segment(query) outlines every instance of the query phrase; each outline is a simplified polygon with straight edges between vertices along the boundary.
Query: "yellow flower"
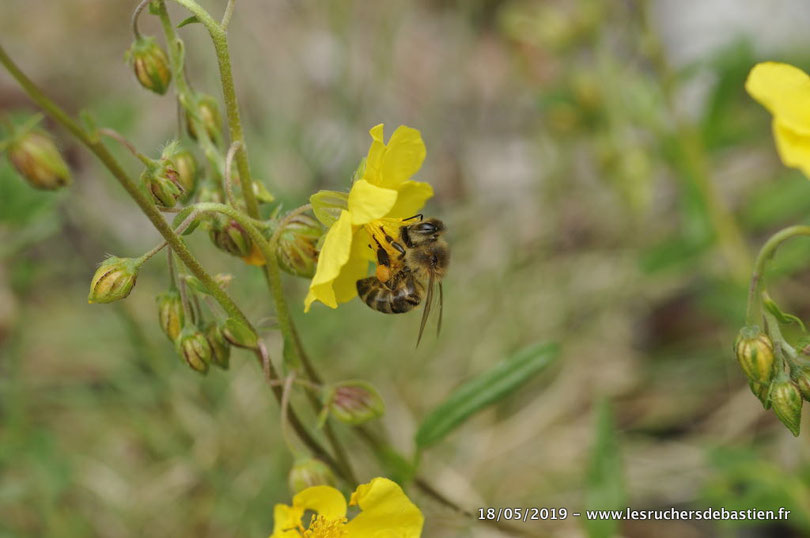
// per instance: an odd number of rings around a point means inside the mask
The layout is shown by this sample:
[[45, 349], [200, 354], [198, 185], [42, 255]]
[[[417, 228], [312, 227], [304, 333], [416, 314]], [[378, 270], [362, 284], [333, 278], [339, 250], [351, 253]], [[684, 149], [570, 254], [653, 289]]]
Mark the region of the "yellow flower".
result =
[[[274, 509], [274, 530], [270, 538], [372, 538], [386, 536], [401, 538], [418, 538], [421, 534], [424, 519], [420, 511], [407, 497], [397, 484], [385, 478], [374, 478], [371, 482], [359, 486], [351, 496], [350, 505], [359, 507], [361, 512], [349, 521], [346, 516], [347, 504], [343, 496], [337, 489], [327, 486], [316, 486], [308, 488], [294, 496], [292, 506], [277, 504]], [[308, 525], [304, 525], [302, 519], [307, 510], [315, 513]]]
[[800, 169], [806, 176], [810, 177], [810, 77], [801, 70], [788, 64], [773, 62], [764, 62], [754, 66], [749, 74], [745, 87], [748, 93], [768, 110], [773, 116], [772, 126], [778, 152], [783, 163], [788, 166]]
[[[305, 311], [317, 300], [332, 308], [357, 296], [356, 281], [368, 275], [369, 262], [375, 262], [375, 239], [386, 248], [385, 234], [396, 238], [402, 221], [416, 214], [433, 194], [430, 184], [409, 180], [419, 169], [427, 153], [419, 131], [405, 126], [398, 127], [386, 145], [383, 141], [383, 123], [370, 129], [372, 141], [368, 154], [355, 175], [355, 180], [348, 194], [334, 191], [321, 191], [311, 197], [314, 214], [328, 229], [319, 257], [316, 272], [311, 282], [309, 292], [305, 300]], [[397, 256], [393, 250], [391, 256]]]

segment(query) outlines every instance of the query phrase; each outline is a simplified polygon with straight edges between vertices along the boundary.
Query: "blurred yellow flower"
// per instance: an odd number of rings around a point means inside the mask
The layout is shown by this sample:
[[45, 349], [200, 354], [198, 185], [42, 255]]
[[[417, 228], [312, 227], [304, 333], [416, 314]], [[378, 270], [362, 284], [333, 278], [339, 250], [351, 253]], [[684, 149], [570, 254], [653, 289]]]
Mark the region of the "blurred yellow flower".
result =
[[[361, 512], [349, 521], [346, 516], [347, 506], [346, 500], [337, 489], [327, 486], [316, 486], [308, 488], [294, 496], [292, 506], [277, 504], [274, 509], [274, 530], [270, 538], [372, 538], [382, 536], [395, 536], [399, 538], [418, 538], [421, 534], [424, 519], [421, 512], [408, 498], [396, 483], [385, 478], [374, 478], [371, 482], [359, 486], [351, 496], [350, 505], [359, 507]], [[302, 519], [306, 510], [316, 513], [305, 527]]]
[[321, 191], [311, 197], [313, 211], [322, 223], [329, 228], [319, 255], [318, 264], [305, 301], [305, 310], [308, 311], [312, 303], [317, 300], [332, 308], [357, 296], [356, 281], [367, 275], [369, 262], [375, 261], [374, 238], [386, 248], [385, 234], [396, 238], [401, 221], [416, 214], [433, 194], [432, 187], [427, 183], [409, 180], [419, 169], [427, 153], [419, 130], [404, 126], [397, 127], [386, 145], [384, 141], [383, 123], [370, 129], [372, 140], [367, 156], [356, 174], [356, 178], [348, 194], [332, 191]]
[[810, 177], [810, 77], [803, 71], [789, 64], [773, 62], [764, 62], [754, 66], [748, 76], [745, 86], [747, 92], [773, 115], [772, 126], [778, 152], [783, 163], [788, 166], [800, 169], [806, 176]]

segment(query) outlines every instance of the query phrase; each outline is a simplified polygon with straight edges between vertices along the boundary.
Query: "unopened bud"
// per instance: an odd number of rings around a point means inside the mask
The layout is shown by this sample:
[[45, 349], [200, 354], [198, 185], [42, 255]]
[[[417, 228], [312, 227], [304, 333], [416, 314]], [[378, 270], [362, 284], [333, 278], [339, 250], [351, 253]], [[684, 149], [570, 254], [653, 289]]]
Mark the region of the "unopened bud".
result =
[[88, 297], [88, 303], [108, 303], [127, 297], [135, 284], [139, 267], [141, 263], [139, 259], [113, 257], [108, 258], [99, 266], [92, 280]]
[[799, 390], [802, 396], [805, 400], [810, 401], [810, 368], [805, 367], [800, 369], [793, 379]]
[[[196, 102], [197, 120], [202, 124], [211, 140], [216, 141], [221, 137], [221, 129], [222, 121], [217, 100], [211, 95], [199, 93], [195, 96]], [[188, 121], [188, 133], [191, 138], [197, 140], [197, 135], [196, 128], [193, 121], [190, 117]]]
[[171, 208], [175, 206], [178, 199], [184, 194], [184, 189], [181, 184], [179, 174], [170, 160], [163, 158], [155, 166], [147, 168], [142, 175], [141, 179], [145, 187], [152, 196], [154, 203], [160, 207], [167, 208]]
[[757, 383], [753, 381], [749, 381], [749, 385], [754, 395], [760, 400], [766, 410], [771, 407], [770, 392], [771, 384], [765, 384]]
[[72, 182], [69, 169], [52, 139], [46, 132], [38, 129], [31, 129], [12, 140], [8, 148], [8, 157], [13, 166], [32, 187], [44, 190], [54, 190], [68, 185]]
[[247, 256], [251, 251], [252, 244], [249, 235], [240, 224], [233, 220], [223, 222], [217, 219], [211, 228], [209, 234], [212, 241], [218, 248], [235, 256], [242, 257]]
[[294, 217], [284, 224], [279, 236], [277, 253], [281, 268], [286, 272], [300, 277], [311, 278], [315, 273], [319, 252], [318, 243], [324, 232], [324, 228], [318, 220], [308, 215], [301, 214]]
[[224, 338], [221, 327], [217, 323], [211, 322], [206, 327], [204, 332], [211, 349], [211, 362], [222, 369], [228, 369], [230, 356], [230, 343]]
[[332, 415], [339, 421], [350, 424], [360, 424], [382, 416], [384, 412], [384, 403], [378, 392], [368, 383], [361, 381], [346, 381], [334, 384], [327, 395], [326, 405]]
[[785, 377], [774, 381], [770, 393], [773, 410], [782, 423], [792, 432], [794, 436], [799, 436], [802, 402], [802, 396], [798, 387], [792, 382]]
[[330, 468], [324, 463], [317, 459], [309, 457], [303, 457], [296, 460], [290, 471], [288, 478], [289, 489], [292, 494], [296, 494], [309, 487], [324, 485], [333, 487], [336, 486], [336, 480], [334, 475]]
[[180, 294], [176, 289], [157, 296], [158, 307], [159, 323], [161, 328], [171, 341], [175, 341], [179, 335], [184, 325], [185, 319], [184, 311]]
[[255, 349], [258, 344], [258, 338], [255, 332], [249, 326], [234, 318], [227, 318], [221, 327], [222, 335], [229, 343], [237, 347], [251, 349]]
[[172, 76], [167, 55], [157, 43], [153, 37], [139, 37], [133, 43], [127, 54], [128, 59], [132, 66], [137, 79], [143, 87], [161, 95], [165, 94], [168, 89]]
[[177, 174], [177, 180], [183, 191], [182, 199], [185, 200], [189, 198], [195, 189], [197, 181], [197, 164], [193, 154], [188, 149], [177, 149], [167, 156]]
[[757, 326], [748, 326], [741, 329], [735, 343], [735, 350], [738, 361], [749, 379], [755, 382], [768, 385], [773, 376], [774, 357], [772, 340]]
[[187, 325], [181, 332], [176, 343], [176, 347], [177, 351], [191, 368], [201, 373], [206, 373], [208, 369], [208, 363], [211, 359], [212, 350], [208, 341], [203, 333], [193, 325]]

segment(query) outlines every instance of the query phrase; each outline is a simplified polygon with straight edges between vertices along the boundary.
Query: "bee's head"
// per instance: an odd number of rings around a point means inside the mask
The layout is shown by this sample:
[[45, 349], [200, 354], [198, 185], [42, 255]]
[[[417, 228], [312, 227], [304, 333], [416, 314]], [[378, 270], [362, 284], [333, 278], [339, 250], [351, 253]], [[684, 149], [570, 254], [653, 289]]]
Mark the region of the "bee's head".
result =
[[420, 222], [403, 227], [407, 237], [406, 242], [411, 246], [421, 246], [430, 243], [435, 242], [441, 234], [445, 232], [445, 227], [442, 221], [436, 218], [429, 218]]

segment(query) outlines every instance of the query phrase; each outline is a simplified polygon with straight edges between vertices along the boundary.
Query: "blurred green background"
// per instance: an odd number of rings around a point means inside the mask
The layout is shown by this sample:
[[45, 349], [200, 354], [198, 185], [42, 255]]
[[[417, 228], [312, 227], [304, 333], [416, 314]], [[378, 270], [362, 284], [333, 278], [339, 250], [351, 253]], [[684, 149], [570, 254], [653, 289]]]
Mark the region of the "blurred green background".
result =
[[[303, 314], [306, 281], [285, 278], [293, 314], [316, 365], [330, 379], [367, 378], [386, 399], [387, 413], [379, 425], [407, 455], [420, 420], [458, 384], [533, 341], [559, 341], [563, 353], [553, 367], [494, 407], [479, 414], [422, 458], [422, 470], [446, 495], [466, 506], [624, 507], [638, 509], [789, 508], [788, 522], [626, 522], [588, 527], [577, 517], [518, 526], [555, 536], [757, 537], [810, 535], [810, 433], [795, 439], [753, 396], [729, 349], [742, 322], [750, 262], [767, 235], [786, 225], [810, 222], [810, 182], [777, 161], [767, 113], [744, 93], [743, 82], [752, 64], [770, 58], [810, 69], [810, 8], [802, 1], [568, 1], [424, 0], [416, 2], [239, 1], [231, 27], [233, 65], [253, 171], [288, 209], [301, 204], [318, 188], [348, 190], [351, 174], [368, 148], [368, 128], [385, 121], [389, 135], [401, 123], [421, 129], [429, 154], [417, 178], [431, 182], [437, 193], [425, 211], [446, 221], [453, 262], [445, 282], [445, 326], [439, 339], [430, 332], [414, 350], [420, 314], [385, 317], [355, 301], [334, 311], [319, 306]], [[155, 245], [159, 236], [107, 172], [62, 129], [55, 131], [75, 173], [75, 186], [59, 193], [34, 192], [0, 161], [0, 536], [265, 536], [272, 530], [272, 505], [290, 500], [285, 478], [292, 460], [279, 435], [278, 408], [249, 354], [235, 354], [230, 371], [198, 376], [181, 363], [158, 326], [154, 297], [168, 286], [164, 256], [146, 265], [130, 298], [117, 305], [87, 305], [88, 282], [105, 253], [135, 257]], [[176, 130], [176, 103], [141, 90], [122, 58], [131, 41], [129, 17], [136, 1], [4, 0], [0, 5], [0, 38], [7, 51], [50, 96], [73, 113], [86, 108], [103, 125], [122, 131], [144, 152], [154, 155]], [[273, 320], [272, 303], [259, 272], [212, 248], [204, 233], [191, 236], [191, 248], [211, 271], [233, 273], [232, 293], [253, 320]], [[810, 313], [810, 248], [804, 240], [781, 249], [769, 276], [783, 308], [807, 318]], [[196, 88], [220, 96], [213, 49], [201, 26], [184, 27], [188, 74]], [[427, 517], [425, 536], [499, 536], [498, 532], [447, 510], [414, 490], [408, 492]], [[0, 112], [15, 116], [35, 111], [8, 74], [0, 71]], [[367, 449], [342, 431], [363, 480], [381, 474]], [[278, 333], [269, 330], [264, 337], [274, 358], [281, 354]], [[160, 34], [156, 19], [146, 14], [141, 23], [143, 33]], [[131, 174], [140, 173], [137, 161], [115, 148]], [[218, 14], [225, 1], [200, 2]], [[187, 15], [170, 5], [176, 23]]]

